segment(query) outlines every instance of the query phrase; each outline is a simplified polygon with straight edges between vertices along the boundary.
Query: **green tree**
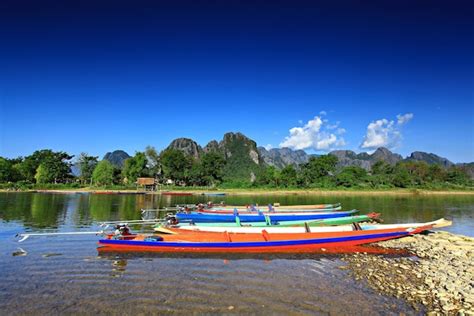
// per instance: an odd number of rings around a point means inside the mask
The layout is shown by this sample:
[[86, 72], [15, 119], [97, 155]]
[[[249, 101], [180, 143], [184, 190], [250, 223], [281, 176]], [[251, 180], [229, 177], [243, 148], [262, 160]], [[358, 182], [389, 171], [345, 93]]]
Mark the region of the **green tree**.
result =
[[394, 168], [392, 165], [381, 160], [378, 160], [371, 168], [371, 174], [368, 178], [368, 181], [372, 187], [376, 188], [377, 187], [391, 187], [393, 178]]
[[118, 167], [113, 164], [112, 163], [113, 169], [113, 184], [123, 184], [122, 170]]
[[309, 161], [302, 165], [301, 175], [302, 181], [305, 185], [309, 185], [318, 183], [322, 183], [325, 181], [324, 178], [332, 174], [335, 171], [338, 158], [332, 155], [324, 155], [317, 157], [310, 157]]
[[281, 185], [282, 185], [286, 187], [292, 187], [296, 185], [297, 183], [297, 172], [293, 165], [287, 165], [282, 169], [280, 173], [280, 177]]
[[94, 184], [98, 186], [107, 185], [109, 185], [113, 183], [114, 177], [114, 168], [112, 164], [108, 161], [107, 160], [103, 160], [98, 163], [93, 172], [92, 177]]
[[223, 156], [216, 152], [209, 152], [204, 154], [201, 158], [201, 162], [202, 174], [206, 179], [207, 185], [214, 185], [218, 183], [222, 182], [223, 177], [224, 173], [224, 169], [226, 162]]
[[447, 171], [447, 173], [446, 180], [451, 183], [461, 185], [465, 185], [469, 183], [469, 177], [465, 171], [461, 168], [456, 166], [451, 166]]
[[162, 167], [163, 174], [165, 178], [173, 180], [177, 182], [186, 182], [186, 180], [189, 176], [189, 171], [192, 166], [192, 158], [185, 156], [183, 152], [175, 149], [167, 149], [160, 154], [160, 159]]
[[195, 161], [193, 160], [191, 167], [186, 169], [185, 171], [185, 175], [184, 177], [188, 183], [192, 185], [203, 186], [208, 185], [212, 183], [212, 178], [204, 173], [203, 164], [199, 161]]
[[80, 173], [79, 178], [82, 184], [91, 183], [92, 181], [92, 174], [98, 162], [98, 157], [92, 156], [90, 156], [86, 153], [81, 153], [78, 158], [77, 163], [79, 167], [80, 171]]
[[0, 183], [11, 182], [15, 182], [21, 180], [21, 176], [17, 168], [17, 164], [22, 160], [21, 158], [11, 159], [0, 157]]
[[351, 187], [359, 185], [364, 184], [367, 178], [367, 171], [361, 167], [355, 166], [349, 166], [344, 168], [336, 177], [335, 180], [337, 186]]
[[394, 172], [392, 180], [393, 185], [397, 187], [404, 188], [410, 187], [412, 184], [412, 179], [409, 172], [406, 167], [404, 163], [397, 163], [397, 164], [394, 169]]
[[260, 171], [257, 175], [255, 183], [255, 185], [259, 186], [260, 185], [273, 185], [274, 181], [275, 166], [269, 166], [264, 169]]
[[371, 168], [371, 173], [374, 175], [388, 175], [393, 173], [393, 166], [386, 162], [382, 160], [379, 160], [373, 164]]
[[1, 157], [0, 158], [0, 183], [11, 181], [11, 171], [12, 167], [11, 165], [5, 158]]
[[50, 171], [46, 165], [44, 164], [40, 164], [37, 169], [36, 172], [35, 177], [36, 183], [41, 184], [49, 183], [52, 182], [52, 175]]
[[414, 185], [420, 185], [418, 186], [424, 185], [428, 180], [429, 182], [429, 167], [427, 163], [423, 161], [407, 161], [409, 162], [404, 162], [402, 163], [410, 175], [411, 180]]
[[65, 182], [72, 177], [70, 173], [71, 169], [71, 165], [70, 160], [74, 157], [64, 152], [54, 152], [48, 149], [49, 150], [43, 150], [35, 151], [32, 155], [28, 156], [18, 165], [18, 169], [27, 181], [34, 182], [37, 170], [40, 164], [43, 164], [43, 167], [48, 175], [49, 182], [59, 183], [60, 182]]
[[428, 177], [430, 182], [444, 182], [446, 178], [446, 170], [441, 167], [441, 166], [437, 164], [433, 164], [429, 166], [428, 171]]
[[280, 170], [279, 170], [273, 166], [269, 166], [260, 172], [259, 171], [255, 185], [266, 185], [274, 187], [278, 187], [280, 185], [281, 181], [281, 177]]
[[127, 159], [122, 170], [122, 174], [123, 180], [128, 183], [132, 183], [136, 182], [137, 178], [143, 176], [147, 176], [147, 168], [146, 170], [147, 160], [145, 154], [142, 152], [137, 152], [134, 157]]

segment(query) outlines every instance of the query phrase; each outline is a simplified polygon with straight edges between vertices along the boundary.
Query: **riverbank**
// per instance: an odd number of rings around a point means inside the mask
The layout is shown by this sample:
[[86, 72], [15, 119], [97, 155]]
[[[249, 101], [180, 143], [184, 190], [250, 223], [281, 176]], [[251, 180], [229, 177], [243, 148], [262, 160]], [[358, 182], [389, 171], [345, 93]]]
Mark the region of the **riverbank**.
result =
[[347, 265], [340, 268], [349, 270], [351, 275], [357, 280], [366, 280], [370, 287], [384, 294], [406, 299], [416, 309], [420, 309], [423, 305], [428, 311], [428, 315], [444, 314], [449, 315], [474, 315], [474, 238], [449, 233], [441, 231], [426, 235], [417, 235], [410, 237], [378, 243], [380, 247], [404, 249], [415, 255], [414, 257], [393, 258], [366, 254], [358, 254], [348, 255], [343, 258]]
[[382, 195], [470, 195], [474, 195], [474, 190], [438, 190], [416, 189], [387, 189], [359, 190], [355, 189], [345, 190], [336, 189], [332, 190], [308, 189], [261, 189], [257, 188], [237, 189], [211, 190], [187, 188], [156, 191], [147, 191], [131, 189], [109, 189], [87, 188], [73, 189], [66, 188], [62, 189], [41, 189], [23, 190], [17, 191], [5, 189], [0, 189], [0, 192], [28, 192], [51, 193], [84, 193], [107, 194], [150, 194], [175, 193], [191, 193], [196, 195], [200, 195], [204, 193], [224, 193], [227, 195], [308, 195], [334, 196], [359, 196]]

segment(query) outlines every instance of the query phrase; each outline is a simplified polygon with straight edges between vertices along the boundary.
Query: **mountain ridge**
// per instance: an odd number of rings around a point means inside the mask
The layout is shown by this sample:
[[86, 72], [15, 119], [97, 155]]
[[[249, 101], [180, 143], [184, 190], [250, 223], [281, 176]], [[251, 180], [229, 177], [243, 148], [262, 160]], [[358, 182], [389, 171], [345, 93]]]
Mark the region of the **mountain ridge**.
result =
[[124, 164], [125, 160], [131, 157], [129, 154], [122, 150], [116, 150], [112, 152], [108, 152], [104, 155], [103, 160], [107, 160], [113, 165], [118, 168], [122, 168]]
[[224, 169], [224, 174], [231, 175], [235, 179], [243, 179], [253, 181], [259, 171], [265, 163], [257, 148], [257, 143], [238, 131], [225, 133], [221, 141], [212, 140], [203, 148], [193, 140], [188, 138], [178, 138], [173, 140], [164, 150], [172, 149], [181, 150], [184, 154], [192, 156], [196, 159], [200, 159], [204, 153], [215, 152], [220, 153], [226, 161]]
[[[265, 166], [273, 166], [280, 169], [291, 164], [297, 166], [307, 162], [311, 156], [318, 156], [309, 154], [302, 150], [294, 150], [285, 147], [281, 148], [266, 149], [262, 146], [258, 146], [256, 142], [240, 132], [229, 132], [224, 134], [221, 141], [211, 140], [203, 147], [191, 138], [175, 138], [165, 149], [176, 149], [197, 159], [201, 158], [203, 154], [214, 151], [222, 154], [227, 162], [226, 169], [227, 173], [237, 174], [239, 178], [253, 179], [258, 171]], [[402, 161], [423, 161], [429, 164], [436, 164], [446, 168], [457, 166], [464, 168], [474, 178], [474, 162], [460, 163], [454, 163], [445, 158], [433, 153], [415, 151], [405, 157], [384, 147], [380, 147], [370, 154], [366, 152], [357, 153], [351, 150], [335, 150], [328, 153], [338, 158], [337, 167], [357, 166], [369, 171], [377, 161], [383, 161], [392, 165]], [[116, 166], [121, 167], [125, 159], [130, 157], [127, 153], [121, 150], [108, 153], [103, 157]]]

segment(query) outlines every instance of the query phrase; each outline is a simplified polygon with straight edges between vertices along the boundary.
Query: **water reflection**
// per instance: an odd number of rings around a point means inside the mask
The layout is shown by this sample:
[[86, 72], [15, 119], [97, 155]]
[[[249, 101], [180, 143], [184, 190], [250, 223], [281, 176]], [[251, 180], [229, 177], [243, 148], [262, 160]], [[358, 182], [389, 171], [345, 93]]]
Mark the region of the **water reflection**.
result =
[[97, 248], [98, 254], [98, 258], [110, 260], [114, 262], [118, 260], [132, 260], [148, 258], [149, 259], [163, 258], [172, 259], [217, 259], [225, 261], [250, 260], [272, 261], [273, 260], [314, 260], [319, 261], [324, 259], [337, 258], [345, 254], [362, 253], [376, 255], [381, 255], [389, 257], [403, 257], [412, 256], [411, 252], [401, 249], [390, 249], [373, 246], [353, 246], [351, 247], [328, 248], [310, 253], [219, 253], [191, 253], [169, 252], [170, 253], [136, 252], [109, 250], [106, 248]]
[[44, 194], [14, 193], [2, 194], [0, 192], [0, 216], [4, 221], [19, 220], [24, 222], [26, 226], [36, 228], [57, 228], [60, 224], [64, 222], [67, 211], [67, 207], [68, 197], [64, 195], [54, 194]]
[[112, 269], [111, 276], [118, 277], [122, 276], [126, 270], [127, 264], [128, 263], [127, 259], [120, 259], [116, 260], [112, 260]]
[[[0, 266], [2, 270], [2, 281], [0, 285], [0, 304], [4, 315], [17, 314], [161, 314], [179, 313], [214, 314], [229, 313], [229, 306], [234, 307], [233, 312], [241, 314], [358, 314], [362, 315], [393, 314], [417, 314], [404, 301], [379, 295], [368, 288], [364, 282], [354, 282], [345, 271], [337, 268], [345, 263], [340, 260], [341, 254], [326, 253], [300, 254], [254, 254], [110, 253], [97, 253], [97, 236], [78, 236], [39, 238], [31, 238], [19, 245], [13, 235], [26, 229], [40, 231], [49, 228], [61, 232], [78, 230], [95, 231], [99, 221], [140, 219], [140, 208], [154, 208], [189, 203], [206, 202], [210, 197], [196, 196], [123, 195], [8, 193], [7, 193], [0, 193]], [[358, 208], [364, 212], [379, 211], [387, 223], [398, 222], [429, 221], [442, 217], [454, 219], [453, 232], [474, 235], [474, 196], [402, 196], [346, 196], [302, 195], [296, 196], [268, 195], [264, 196], [233, 196], [210, 198], [217, 203], [224, 199], [228, 204], [270, 203], [279, 202], [283, 204], [312, 204], [342, 202], [344, 209]], [[380, 256], [405, 256], [410, 254], [397, 254], [378, 253], [379, 249], [372, 247], [362, 247], [358, 250]], [[136, 226], [135, 231], [143, 228]]]
[[344, 209], [359, 209], [363, 214], [373, 211], [380, 212], [386, 223], [427, 222], [443, 217], [453, 220], [454, 225], [446, 230], [469, 235], [474, 235], [474, 196], [470, 195], [460, 196], [438, 196], [434, 195], [416, 196], [411, 195], [403, 196], [384, 195], [368, 196], [293, 195], [254, 195], [217, 197], [191, 196], [174, 196], [122, 194], [110, 194], [106, 195], [92, 194], [7, 193], [0, 193], [0, 218], [4, 221], [21, 221], [25, 227], [31, 229], [69, 227], [73, 228], [82, 227], [88, 227], [100, 221], [141, 219], [140, 209], [146, 209], [170, 206], [177, 204], [185, 204], [205, 202], [210, 199], [215, 202], [219, 202], [223, 200], [228, 204], [241, 205], [256, 203], [263, 206], [268, 204], [277, 202], [283, 205], [331, 203], [341, 202]]

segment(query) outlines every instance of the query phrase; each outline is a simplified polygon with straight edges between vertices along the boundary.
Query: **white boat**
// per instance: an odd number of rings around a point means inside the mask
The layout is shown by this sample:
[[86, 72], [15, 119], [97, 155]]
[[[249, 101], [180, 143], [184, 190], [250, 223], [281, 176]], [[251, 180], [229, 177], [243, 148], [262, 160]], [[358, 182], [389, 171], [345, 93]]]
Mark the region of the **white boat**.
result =
[[[387, 224], [376, 224], [366, 223], [355, 225], [345, 225], [324, 227], [312, 227], [308, 226], [298, 227], [280, 227], [276, 226], [262, 227], [249, 227], [209, 226], [183, 225], [179, 225], [179, 227], [173, 227], [173, 230], [180, 229], [190, 231], [218, 232], [241, 233], [262, 233], [262, 231], [266, 231], [268, 233], [294, 233], [317, 232], [343, 232], [357, 230], [375, 230], [401, 228], [415, 228], [429, 225], [433, 225], [433, 228], [439, 228], [452, 225], [452, 222], [443, 218], [438, 220], [430, 222], [422, 223]], [[157, 227], [154, 231], [165, 233], [169, 232], [164, 226], [163, 228]]]

